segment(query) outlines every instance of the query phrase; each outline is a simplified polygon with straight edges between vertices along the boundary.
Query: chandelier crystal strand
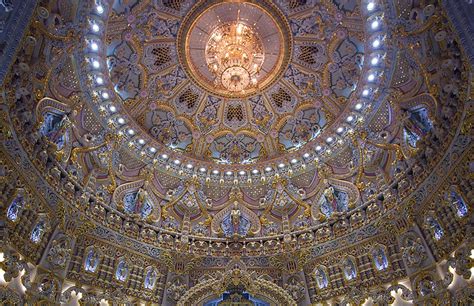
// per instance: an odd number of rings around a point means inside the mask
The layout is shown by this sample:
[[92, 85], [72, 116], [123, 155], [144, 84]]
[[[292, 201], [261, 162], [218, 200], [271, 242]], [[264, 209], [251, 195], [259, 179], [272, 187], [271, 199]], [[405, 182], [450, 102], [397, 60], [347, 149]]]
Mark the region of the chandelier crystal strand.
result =
[[219, 26], [214, 29], [207, 43], [205, 52], [207, 65], [214, 77], [215, 86], [227, 89], [232, 92], [245, 92], [246, 89], [255, 88], [258, 84], [258, 76], [264, 61], [264, 55], [263, 44], [254, 29], [241, 21], [236, 21]]

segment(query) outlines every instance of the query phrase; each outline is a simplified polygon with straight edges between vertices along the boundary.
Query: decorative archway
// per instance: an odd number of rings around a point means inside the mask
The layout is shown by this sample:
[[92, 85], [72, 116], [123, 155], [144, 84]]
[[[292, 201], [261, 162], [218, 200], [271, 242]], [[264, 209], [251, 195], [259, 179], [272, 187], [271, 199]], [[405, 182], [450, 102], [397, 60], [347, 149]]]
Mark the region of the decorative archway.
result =
[[246, 288], [244, 289], [254, 296], [261, 297], [268, 301], [273, 305], [297, 305], [296, 301], [282, 288], [276, 284], [263, 278], [256, 278], [255, 274], [238, 269], [232, 269], [216, 277], [209, 276], [209, 278], [199, 283], [186, 292], [177, 303], [178, 306], [199, 305], [203, 304], [204, 301], [214, 296], [218, 296], [224, 293], [230, 285], [236, 286], [240, 285]]

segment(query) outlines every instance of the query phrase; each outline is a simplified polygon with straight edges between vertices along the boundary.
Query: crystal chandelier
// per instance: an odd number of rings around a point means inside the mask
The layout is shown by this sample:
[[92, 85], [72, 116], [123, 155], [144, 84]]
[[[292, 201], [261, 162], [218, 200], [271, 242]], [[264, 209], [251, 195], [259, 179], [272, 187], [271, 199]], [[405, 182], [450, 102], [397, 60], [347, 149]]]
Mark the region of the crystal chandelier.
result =
[[251, 27], [240, 21], [236, 21], [219, 26], [214, 29], [207, 43], [205, 51], [207, 65], [209, 69], [214, 76], [214, 82], [216, 87], [222, 87], [232, 92], [245, 92], [246, 89], [256, 87], [258, 82], [258, 75], [264, 61], [264, 54], [262, 42], [257, 34]]

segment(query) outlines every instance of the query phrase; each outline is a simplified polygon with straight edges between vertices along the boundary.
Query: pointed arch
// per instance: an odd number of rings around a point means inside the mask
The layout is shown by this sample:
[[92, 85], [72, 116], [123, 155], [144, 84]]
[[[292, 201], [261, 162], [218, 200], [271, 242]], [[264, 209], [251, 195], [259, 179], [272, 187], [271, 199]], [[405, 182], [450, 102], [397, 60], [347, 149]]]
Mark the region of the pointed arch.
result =
[[204, 303], [207, 300], [211, 298], [222, 294], [230, 284], [238, 285], [242, 285], [246, 291], [255, 296], [270, 301], [274, 305], [281, 305], [296, 306], [297, 304], [295, 300], [290, 296], [288, 292], [278, 285], [261, 277], [257, 278], [253, 274], [237, 269], [233, 269], [215, 277], [209, 276], [209, 278], [199, 283], [190, 289], [178, 300], [177, 305], [180, 306], [196, 305]]

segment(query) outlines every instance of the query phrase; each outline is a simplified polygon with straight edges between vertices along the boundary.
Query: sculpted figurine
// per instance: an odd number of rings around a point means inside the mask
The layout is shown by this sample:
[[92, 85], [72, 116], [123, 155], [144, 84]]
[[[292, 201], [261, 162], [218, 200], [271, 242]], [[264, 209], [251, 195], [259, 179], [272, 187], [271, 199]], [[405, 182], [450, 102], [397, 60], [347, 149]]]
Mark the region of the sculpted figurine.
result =
[[[135, 206], [134, 213], [137, 214], [141, 214], [141, 211], [144, 204], [148, 195], [147, 191], [143, 188], [140, 188], [135, 198]], [[147, 184], [147, 181], [144, 186], [145, 188]]]
[[233, 234], [238, 234], [239, 232], [240, 222], [241, 212], [238, 206], [238, 202], [234, 202], [234, 206], [231, 212], [231, 219], [233, 227]]
[[330, 187], [326, 188], [323, 193], [328, 203], [330, 203], [333, 209], [333, 211], [337, 211], [337, 200], [335, 196], [334, 189], [331, 185]]

